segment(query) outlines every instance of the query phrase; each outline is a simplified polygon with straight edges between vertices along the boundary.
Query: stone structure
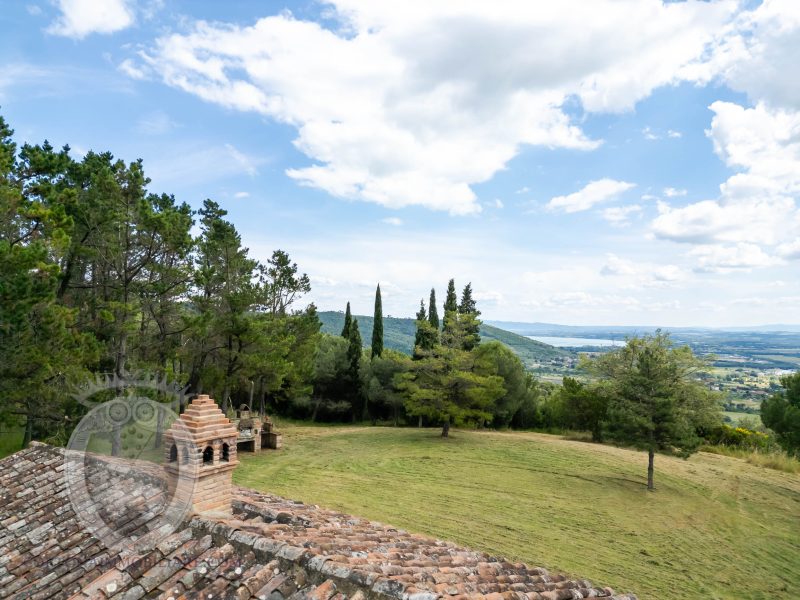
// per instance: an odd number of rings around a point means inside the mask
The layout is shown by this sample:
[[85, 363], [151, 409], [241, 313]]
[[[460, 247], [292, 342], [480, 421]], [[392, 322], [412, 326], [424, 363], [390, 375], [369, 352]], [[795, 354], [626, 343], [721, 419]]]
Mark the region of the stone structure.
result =
[[232, 472], [238, 463], [237, 454], [237, 428], [224, 414], [213, 399], [206, 395], [199, 395], [164, 435], [165, 467], [171, 477], [173, 491], [177, 477], [195, 479], [192, 501], [192, 511], [198, 514], [213, 513], [230, 514], [231, 500]]
[[238, 431], [237, 447], [240, 452], [258, 452], [263, 449], [280, 449], [282, 441], [282, 435], [274, 430], [274, 425], [268, 416], [261, 417], [253, 414], [249, 406], [245, 404], [241, 406], [237, 412], [237, 418], [233, 421]]

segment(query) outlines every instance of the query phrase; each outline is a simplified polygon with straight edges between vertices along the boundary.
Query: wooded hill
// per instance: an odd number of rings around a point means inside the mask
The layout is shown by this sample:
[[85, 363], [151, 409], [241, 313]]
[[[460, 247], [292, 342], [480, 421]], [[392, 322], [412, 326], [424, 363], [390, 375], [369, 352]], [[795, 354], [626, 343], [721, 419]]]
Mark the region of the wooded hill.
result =
[[[520, 358], [527, 367], [536, 362], [548, 361], [553, 358], [568, 356], [572, 353], [484, 323], [480, 328], [480, 333], [482, 341], [496, 340], [510, 347]], [[416, 327], [415, 320], [410, 318], [383, 317], [384, 330], [384, 346], [411, 355], [414, 343]], [[337, 311], [322, 311], [317, 314], [322, 324], [322, 332], [337, 335], [341, 333], [344, 323], [344, 313]], [[367, 346], [372, 335], [373, 321], [373, 316], [356, 315], [363, 340]]]

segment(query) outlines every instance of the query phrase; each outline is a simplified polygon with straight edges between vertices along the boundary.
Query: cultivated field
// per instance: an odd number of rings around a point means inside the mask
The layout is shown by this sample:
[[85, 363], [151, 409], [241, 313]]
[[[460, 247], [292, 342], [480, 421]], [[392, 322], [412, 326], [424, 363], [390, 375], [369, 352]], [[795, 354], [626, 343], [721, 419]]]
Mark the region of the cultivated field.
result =
[[346, 427], [312, 427], [278, 424], [285, 435], [283, 450], [244, 456], [234, 475], [235, 483], [355, 514], [485, 550], [490, 553], [586, 577], [620, 591], [634, 591], [642, 598], [795, 598], [800, 580], [800, 476], [754, 466], [738, 459], [703, 453], [688, 460], [656, 456], [656, 493], [645, 492], [646, 456], [642, 453], [533, 433], [453, 432], [450, 440], [441, 440], [435, 430]]

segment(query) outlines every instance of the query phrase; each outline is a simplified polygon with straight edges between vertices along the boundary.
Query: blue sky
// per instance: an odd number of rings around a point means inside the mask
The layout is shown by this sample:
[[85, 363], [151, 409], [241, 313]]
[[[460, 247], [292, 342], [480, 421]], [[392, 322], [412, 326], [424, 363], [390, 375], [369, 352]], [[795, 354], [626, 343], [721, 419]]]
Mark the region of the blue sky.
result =
[[108, 150], [127, 161], [142, 157], [154, 191], [172, 193], [196, 207], [208, 196], [223, 205], [257, 259], [284, 248], [312, 278], [312, 299], [320, 309], [341, 309], [349, 299], [357, 313], [370, 313], [376, 282], [381, 282], [386, 313], [410, 317], [433, 285], [442, 296], [448, 279], [473, 283], [484, 318], [573, 324], [728, 325], [799, 323], [800, 288], [796, 276], [800, 247], [800, 83], [794, 73], [800, 50], [800, 1], [662, 3], [656, 0], [533, 2], [335, 0], [331, 2], [255, 2], [34, 0], [7, 3], [0, 15], [0, 110], [22, 141], [69, 144], [77, 158], [88, 150]]

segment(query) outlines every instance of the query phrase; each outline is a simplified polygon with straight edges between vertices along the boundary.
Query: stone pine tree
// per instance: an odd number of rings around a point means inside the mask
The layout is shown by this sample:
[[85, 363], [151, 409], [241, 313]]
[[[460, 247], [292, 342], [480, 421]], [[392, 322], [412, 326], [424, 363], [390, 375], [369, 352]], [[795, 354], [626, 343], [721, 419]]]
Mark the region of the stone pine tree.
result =
[[432, 288], [430, 293], [429, 304], [429, 310], [428, 319], [430, 324], [434, 330], [438, 332], [440, 324], [436, 302], [435, 288]]
[[491, 418], [495, 402], [505, 394], [502, 377], [495, 375], [482, 375], [476, 370], [474, 353], [466, 352], [459, 347], [438, 345], [429, 351], [424, 351], [418, 360], [413, 361], [410, 370], [398, 376], [398, 388], [405, 397], [405, 406], [409, 415], [423, 417], [442, 423], [441, 437], [449, 437], [450, 424], [461, 425], [487, 422]]
[[458, 307], [459, 318], [463, 323], [465, 335], [463, 348], [468, 351], [471, 350], [480, 343], [480, 322], [478, 318], [481, 313], [477, 308], [476, 303], [472, 295], [471, 282], [464, 287], [462, 294], [461, 301]]
[[711, 392], [696, 378], [697, 373], [708, 368], [708, 363], [696, 357], [688, 346], [676, 347], [667, 334], [658, 331], [655, 335], [631, 338], [624, 347], [592, 359], [584, 359], [582, 366], [605, 381], [608, 387], [609, 401], [607, 412], [609, 435], [621, 441], [648, 451], [647, 490], [654, 490], [654, 455], [656, 451], [668, 450], [687, 457], [696, 451], [703, 440], [697, 434], [698, 429], [713, 426], [721, 421], [720, 406], [717, 396]]
[[384, 348], [383, 335], [383, 324], [382, 303], [380, 287], [378, 283], [376, 290], [374, 310], [374, 315], [371, 350], [371, 357], [381, 356]]
[[350, 306], [350, 302], [347, 302], [343, 328], [341, 333], [341, 337], [348, 339], [350, 338], [350, 330], [352, 322], [351, 310]]

